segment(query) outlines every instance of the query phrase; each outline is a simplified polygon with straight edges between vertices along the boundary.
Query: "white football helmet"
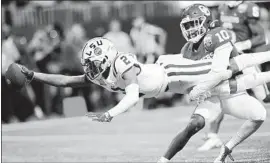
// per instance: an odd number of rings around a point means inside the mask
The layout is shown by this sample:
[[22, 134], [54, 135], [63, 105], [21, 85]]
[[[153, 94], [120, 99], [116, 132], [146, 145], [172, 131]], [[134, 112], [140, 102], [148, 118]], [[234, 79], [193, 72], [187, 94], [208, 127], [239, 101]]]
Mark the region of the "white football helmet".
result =
[[92, 80], [99, 78], [99, 80], [102, 76], [102, 73], [109, 67], [110, 67], [118, 52], [115, 47], [111, 41], [105, 38], [99, 37], [97, 37], [92, 39], [87, 42], [82, 50], [82, 54], [81, 63], [84, 69], [85, 74]]

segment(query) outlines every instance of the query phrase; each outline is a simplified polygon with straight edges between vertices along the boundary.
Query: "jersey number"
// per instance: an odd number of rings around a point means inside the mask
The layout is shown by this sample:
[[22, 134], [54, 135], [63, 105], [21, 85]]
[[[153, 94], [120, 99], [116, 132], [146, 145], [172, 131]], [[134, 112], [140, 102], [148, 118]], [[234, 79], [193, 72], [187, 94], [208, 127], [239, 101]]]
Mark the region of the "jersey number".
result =
[[229, 39], [229, 35], [227, 31], [223, 30], [219, 31], [221, 32], [214, 34], [218, 37], [219, 41], [219, 42], [223, 42], [225, 40]]
[[127, 58], [126, 56], [121, 56], [120, 58], [127, 66], [130, 62], [131, 63]]
[[257, 16], [258, 18], [260, 13], [259, 9], [260, 11], [259, 7], [255, 6], [252, 8], [252, 15], [257, 18]]

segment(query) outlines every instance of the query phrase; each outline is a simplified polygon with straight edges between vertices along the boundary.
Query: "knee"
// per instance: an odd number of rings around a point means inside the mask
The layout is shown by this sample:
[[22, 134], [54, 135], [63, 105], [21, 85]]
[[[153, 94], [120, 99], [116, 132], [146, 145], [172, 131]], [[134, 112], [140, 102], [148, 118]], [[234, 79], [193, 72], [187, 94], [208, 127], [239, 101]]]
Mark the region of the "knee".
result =
[[265, 108], [263, 106], [262, 108], [258, 110], [257, 114], [254, 116], [252, 120], [255, 121], [264, 121], [266, 118], [267, 113]]
[[209, 123], [214, 123], [218, 124], [223, 120], [224, 116], [225, 115], [221, 112], [214, 120]]
[[257, 100], [255, 100], [259, 103], [256, 105], [255, 104], [253, 108], [254, 110], [250, 113], [252, 113], [250, 117], [249, 115], [249, 119], [253, 121], [264, 121], [266, 119], [267, 113], [265, 107]]
[[188, 125], [186, 129], [188, 130], [190, 134], [194, 134], [201, 130], [205, 125], [205, 121], [204, 117], [198, 114], [193, 114], [191, 118], [191, 120]]

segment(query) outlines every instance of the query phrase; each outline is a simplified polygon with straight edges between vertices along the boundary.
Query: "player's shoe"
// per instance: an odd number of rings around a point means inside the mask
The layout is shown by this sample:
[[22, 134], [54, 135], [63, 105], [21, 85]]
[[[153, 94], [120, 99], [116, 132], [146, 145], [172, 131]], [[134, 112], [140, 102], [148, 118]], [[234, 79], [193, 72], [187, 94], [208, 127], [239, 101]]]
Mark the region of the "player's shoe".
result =
[[168, 163], [170, 161], [164, 157], [162, 157], [156, 162], [159, 163]]
[[214, 163], [225, 163], [225, 160], [228, 155], [229, 157], [233, 162], [234, 160], [231, 154], [232, 150], [230, 150], [227, 146], [223, 145], [222, 145], [221, 150], [219, 155], [214, 161]]
[[221, 147], [223, 143], [222, 142], [218, 136], [217, 135], [215, 136], [208, 137], [208, 139], [206, 139], [206, 141], [202, 146], [197, 149], [199, 151], [207, 151], [212, 149]]

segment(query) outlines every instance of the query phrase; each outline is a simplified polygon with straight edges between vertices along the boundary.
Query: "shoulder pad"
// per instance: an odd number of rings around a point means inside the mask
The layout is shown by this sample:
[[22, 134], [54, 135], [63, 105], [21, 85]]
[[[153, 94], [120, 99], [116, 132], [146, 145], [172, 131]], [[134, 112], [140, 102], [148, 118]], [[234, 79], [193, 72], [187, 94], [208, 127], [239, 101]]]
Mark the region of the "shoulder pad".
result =
[[113, 71], [115, 72], [113, 72], [115, 76], [119, 76], [118, 75], [122, 76], [122, 74], [126, 72], [130, 69], [131, 69], [134, 64], [136, 60], [136, 56], [134, 54], [128, 53], [123, 53], [125, 54], [121, 54], [116, 57], [113, 63]]
[[227, 43], [231, 41], [232, 38], [229, 31], [226, 29], [222, 27], [217, 27], [208, 32], [204, 38], [203, 43], [204, 41], [204, 46], [207, 51], [214, 52], [216, 48]]

